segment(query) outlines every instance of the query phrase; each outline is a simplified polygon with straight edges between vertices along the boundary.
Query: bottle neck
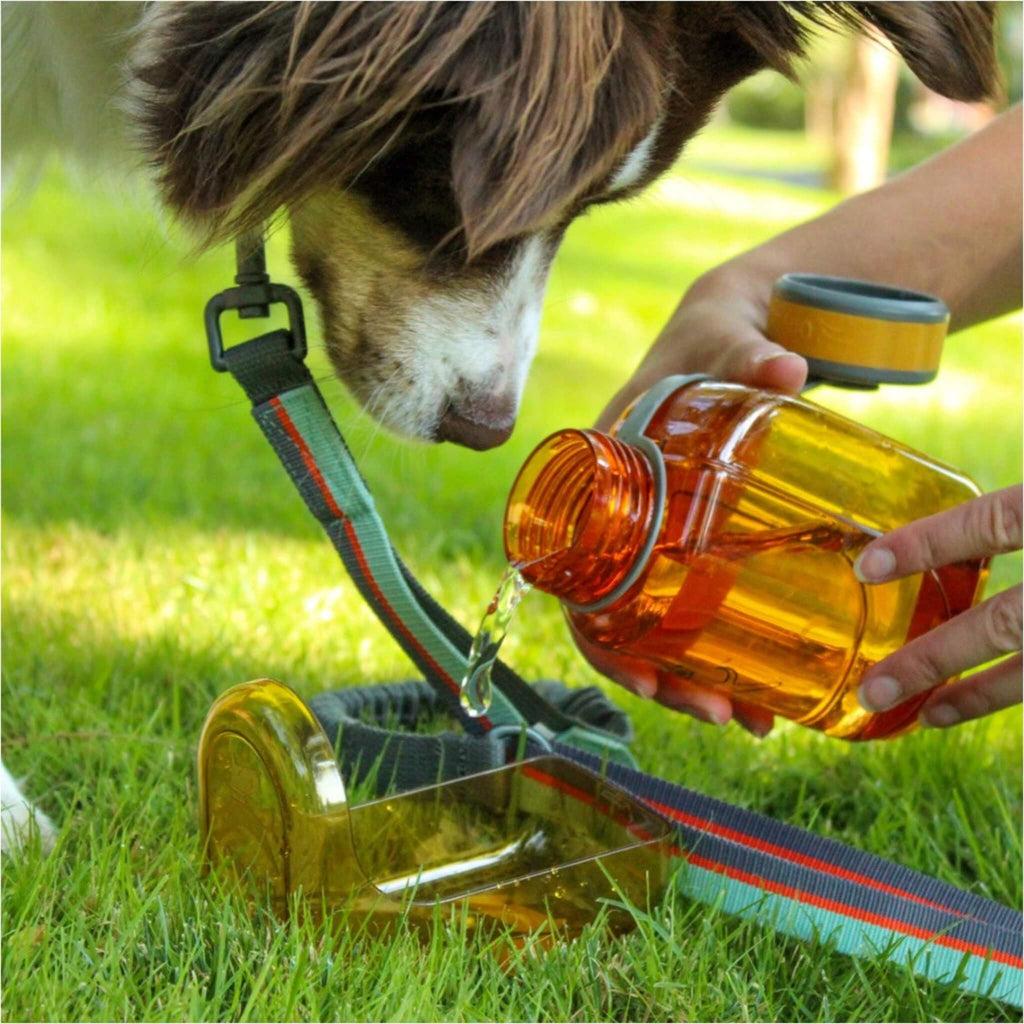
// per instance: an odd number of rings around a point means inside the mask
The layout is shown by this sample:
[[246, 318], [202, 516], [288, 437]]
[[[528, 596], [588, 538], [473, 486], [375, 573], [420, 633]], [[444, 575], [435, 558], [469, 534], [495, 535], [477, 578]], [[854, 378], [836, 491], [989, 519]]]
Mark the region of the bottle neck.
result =
[[654, 484], [651, 467], [642, 452], [607, 435], [591, 430], [565, 430], [552, 435], [537, 447], [521, 469], [510, 494], [505, 519], [505, 550], [509, 559], [532, 585], [572, 604], [589, 605], [610, 593], [631, 569], [643, 545], [652, 517]]

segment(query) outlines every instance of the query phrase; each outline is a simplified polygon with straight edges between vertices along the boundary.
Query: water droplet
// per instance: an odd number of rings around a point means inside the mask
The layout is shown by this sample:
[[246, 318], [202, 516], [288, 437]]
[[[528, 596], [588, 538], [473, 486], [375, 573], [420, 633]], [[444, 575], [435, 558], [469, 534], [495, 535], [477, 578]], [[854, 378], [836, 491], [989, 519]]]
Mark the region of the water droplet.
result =
[[480, 717], [489, 710], [493, 692], [491, 673], [516, 608], [531, 588], [516, 566], [510, 566], [505, 572], [476, 633], [470, 650], [466, 672], [460, 687], [460, 704], [471, 717]]

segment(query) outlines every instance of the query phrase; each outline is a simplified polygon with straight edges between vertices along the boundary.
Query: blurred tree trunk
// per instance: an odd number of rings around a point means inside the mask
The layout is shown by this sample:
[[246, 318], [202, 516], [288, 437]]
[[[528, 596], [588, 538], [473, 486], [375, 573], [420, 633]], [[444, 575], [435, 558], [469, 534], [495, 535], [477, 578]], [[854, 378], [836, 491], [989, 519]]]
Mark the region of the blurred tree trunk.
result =
[[805, 130], [810, 140], [824, 149], [833, 147], [835, 134], [835, 118], [836, 94], [835, 76], [827, 70], [823, 70], [809, 78], [805, 90]]
[[832, 183], [839, 191], [849, 194], [872, 188], [885, 180], [894, 111], [896, 90], [900, 62], [896, 53], [877, 36], [859, 35], [853, 38], [849, 62], [839, 91], [836, 113]]

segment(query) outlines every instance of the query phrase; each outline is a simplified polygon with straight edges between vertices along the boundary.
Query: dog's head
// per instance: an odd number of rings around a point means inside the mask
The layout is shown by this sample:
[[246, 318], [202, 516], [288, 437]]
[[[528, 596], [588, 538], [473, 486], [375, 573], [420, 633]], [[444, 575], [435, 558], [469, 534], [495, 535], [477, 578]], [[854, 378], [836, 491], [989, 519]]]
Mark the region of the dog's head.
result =
[[886, 34], [922, 81], [948, 96], [975, 100], [992, 92], [996, 74], [992, 43], [992, 5], [981, 3], [477, 3], [191, 3], [155, 5], [144, 31], [137, 74], [145, 134], [168, 204], [215, 241], [289, 211], [296, 267], [320, 305], [330, 359], [350, 390], [386, 426], [410, 436], [490, 448], [509, 435], [537, 340], [542, 295], [550, 263], [568, 223], [590, 206], [634, 195], [670, 165], [728, 87], [765, 66], [786, 72], [804, 45], [807, 24], [832, 21], [873, 27]]

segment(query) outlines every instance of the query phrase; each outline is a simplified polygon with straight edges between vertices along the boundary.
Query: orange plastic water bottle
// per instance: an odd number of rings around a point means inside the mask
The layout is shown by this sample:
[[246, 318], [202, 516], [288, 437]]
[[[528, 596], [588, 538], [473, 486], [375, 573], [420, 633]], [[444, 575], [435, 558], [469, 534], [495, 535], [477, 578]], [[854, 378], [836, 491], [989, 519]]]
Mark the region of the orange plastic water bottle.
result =
[[856, 701], [856, 688], [867, 667], [977, 602], [988, 570], [982, 559], [883, 584], [864, 586], [853, 573], [853, 561], [874, 536], [977, 496], [977, 485], [955, 470], [806, 400], [699, 377], [668, 378], [636, 401], [611, 432], [565, 429], [544, 440], [527, 459], [512, 488], [505, 519], [505, 552], [531, 584], [560, 598], [574, 627], [593, 643], [630, 659], [643, 659], [660, 668], [668, 686], [676, 676], [834, 736], [854, 740], [891, 737], [913, 728], [926, 693], [884, 713], [868, 714]]

